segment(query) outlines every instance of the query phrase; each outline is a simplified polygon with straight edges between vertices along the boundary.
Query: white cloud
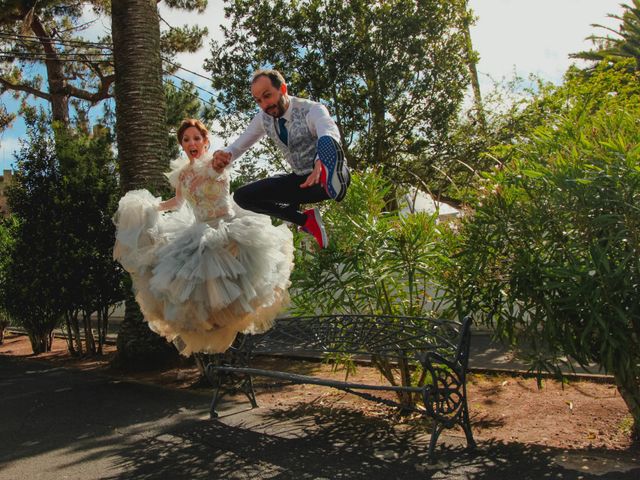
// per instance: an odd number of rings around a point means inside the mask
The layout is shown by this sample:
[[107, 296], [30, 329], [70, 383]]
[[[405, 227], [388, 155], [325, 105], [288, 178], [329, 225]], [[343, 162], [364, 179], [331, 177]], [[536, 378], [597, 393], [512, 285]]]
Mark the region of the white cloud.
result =
[[568, 54], [591, 48], [591, 42], [584, 39], [590, 35], [605, 33], [591, 26], [594, 22], [616, 28], [617, 22], [606, 17], [608, 13], [621, 13], [620, 0], [540, 0], [533, 2], [527, 2], [520, 0], [470, 0], [469, 4], [478, 18], [471, 31], [474, 48], [481, 55], [478, 67], [480, 73], [489, 75], [496, 79], [511, 75], [514, 70], [520, 75], [525, 76], [531, 73], [535, 73], [546, 79], [556, 83], [560, 82], [563, 74], [574, 60], [568, 58]]
[[[211, 39], [220, 40], [224, 39], [222, 33], [220, 26], [226, 21], [224, 17], [223, 3], [220, 1], [210, 1], [204, 13], [200, 14], [181, 10], [174, 10], [167, 7], [162, 3], [158, 4], [161, 17], [170, 25], [176, 27], [185, 25], [191, 25], [206, 26], [208, 29], [208, 36], [204, 39], [203, 46], [195, 53], [185, 53], [177, 55], [176, 60], [186, 69], [190, 70], [206, 77], [211, 77], [210, 73], [204, 70], [203, 65], [205, 58], [209, 55], [210, 49], [209, 47]], [[211, 89], [210, 82], [197, 76], [182, 70], [177, 73], [180, 77], [185, 78], [204, 88]], [[162, 22], [160, 27], [164, 29], [168, 28], [166, 23]]]

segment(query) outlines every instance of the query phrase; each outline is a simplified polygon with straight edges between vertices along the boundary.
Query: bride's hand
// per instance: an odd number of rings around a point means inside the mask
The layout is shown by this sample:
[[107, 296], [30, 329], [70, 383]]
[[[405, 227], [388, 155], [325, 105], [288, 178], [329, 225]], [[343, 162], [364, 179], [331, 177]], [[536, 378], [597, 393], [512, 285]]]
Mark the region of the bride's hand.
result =
[[227, 166], [228, 166], [231, 160], [231, 153], [220, 150], [216, 150], [213, 155], [212, 165], [214, 169], [220, 173]]

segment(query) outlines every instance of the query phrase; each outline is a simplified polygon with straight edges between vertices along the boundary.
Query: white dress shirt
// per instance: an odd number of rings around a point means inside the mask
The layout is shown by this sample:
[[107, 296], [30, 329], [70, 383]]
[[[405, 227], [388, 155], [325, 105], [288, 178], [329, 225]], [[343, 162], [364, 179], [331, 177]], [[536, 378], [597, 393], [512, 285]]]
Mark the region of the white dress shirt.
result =
[[[267, 134], [264, 125], [264, 117], [273, 118], [261, 109], [253, 118], [243, 133], [232, 143], [223, 149], [232, 154], [231, 162], [238, 158]], [[340, 143], [340, 136], [338, 128], [325, 106], [315, 101], [304, 118], [311, 135], [317, 139], [323, 136], [330, 136]], [[289, 96], [290, 104], [282, 117], [287, 121], [287, 126], [291, 124], [292, 110], [291, 105], [298, 100], [297, 97]], [[282, 148], [283, 144], [278, 146]]]

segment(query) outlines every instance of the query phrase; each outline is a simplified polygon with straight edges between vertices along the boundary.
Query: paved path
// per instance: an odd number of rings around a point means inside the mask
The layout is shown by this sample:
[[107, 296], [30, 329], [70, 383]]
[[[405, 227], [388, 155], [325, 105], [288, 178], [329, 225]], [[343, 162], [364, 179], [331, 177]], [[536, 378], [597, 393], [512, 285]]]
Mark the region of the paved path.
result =
[[507, 445], [482, 442], [475, 453], [464, 452], [462, 434], [443, 436], [444, 449], [438, 448], [439, 463], [430, 466], [424, 458], [429, 436], [406, 427], [393, 426], [383, 419], [365, 419], [354, 413], [324, 410], [309, 404], [294, 412], [266, 409], [242, 410], [230, 403], [222, 404], [222, 418], [215, 422], [208, 419], [208, 395], [120, 381], [84, 372], [55, 368], [32, 361], [0, 356], [0, 480], [75, 479], [276, 479], [485, 479], [489, 480], [572, 479], [639, 480], [640, 460], [629, 453], [585, 451], [565, 451], [515, 444]]
[[[471, 370], [480, 370], [510, 372], [527, 372], [530, 367], [523, 361], [515, 356], [513, 352], [499, 342], [494, 342], [491, 337], [490, 333], [486, 331], [480, 331], [472, 329], [470, 347], [469, 366]], [[613, 377], [602, 373], [597, 365], [592, 365], [588, 371], [575, 364], [573, 373], [566, 365], [561, 365], [561, 370], [568, 375], [575, 375], [580, 377], [606, 381], [613, 381]]]
[[[485, 330], [480, 330], [474, 327], [471, 334], [470, 355], [470, 359], [469, 366], [471, 370], [482, 371], [511, 372], [527, 372], [529, 368], [524, 361], [519, 359], [503, 345], [493, 341], [489, 332]], [[612, 376], [602, 374], [597, 366], [593, 365], [589, 371], [583, 369], [574, 364], [575, 372], [571, 372], [564, 364], [561, 368], [564, 373], [569, 375], [574, 374], [578, 376], [599, 380], [612, 381]], [[117, 330], [119, 327], [119, 322], [111, 322], [110, 327], [111, 333], [108, 334], [107, 341], [115, 344], [117, 336]], [[25, 334], [25, 330], [11, 326], [8, 331]], [[53, 332], [64, 338], [64, 334], [61, 331], [57, 330]]]

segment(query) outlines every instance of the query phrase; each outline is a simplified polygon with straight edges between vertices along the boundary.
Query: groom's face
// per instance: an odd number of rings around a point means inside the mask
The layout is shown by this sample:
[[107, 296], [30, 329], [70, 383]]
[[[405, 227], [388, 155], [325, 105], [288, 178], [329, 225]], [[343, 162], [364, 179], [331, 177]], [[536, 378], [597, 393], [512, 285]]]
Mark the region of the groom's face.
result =
[[281, 117], [285, 112], [288, 104], [286, 94], [287, 91], [285, 83], [281, 85], [280, 89], [275, 88], [267, 76], [261, 76], [254, 81], [251, 87], [251, 93], [256, 102], [263, 111], [273, 117]]

